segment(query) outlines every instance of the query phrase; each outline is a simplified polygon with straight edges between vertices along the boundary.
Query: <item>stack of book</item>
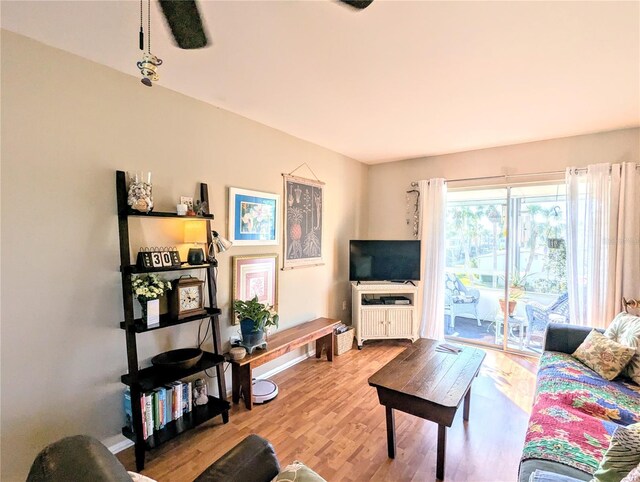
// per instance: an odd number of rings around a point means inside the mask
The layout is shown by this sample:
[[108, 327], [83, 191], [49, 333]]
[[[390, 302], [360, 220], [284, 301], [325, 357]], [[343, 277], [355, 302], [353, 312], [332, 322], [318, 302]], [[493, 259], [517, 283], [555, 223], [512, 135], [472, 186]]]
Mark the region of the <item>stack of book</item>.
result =
[[462, 347], [457, 346], [452, 344], [444, 343], [440, 343], [442, 344], [437, 345], [435, 349], [435, 350], [439, 352], [453, 354], [458, 354], [461, 350], [462, 352]]
[[[194, 404], [192, 382], [175, 381], [164, 386], [142, 394], [139, 401], [142, 411], [143, 437], [146, 441], [155, 431], [163, 429], [165, 425], [180, 418], [185, 414], [191, 412]], [[130, 388], [126, 388], [124, 395], [125, 425], [134, 432], [132, 404]]]

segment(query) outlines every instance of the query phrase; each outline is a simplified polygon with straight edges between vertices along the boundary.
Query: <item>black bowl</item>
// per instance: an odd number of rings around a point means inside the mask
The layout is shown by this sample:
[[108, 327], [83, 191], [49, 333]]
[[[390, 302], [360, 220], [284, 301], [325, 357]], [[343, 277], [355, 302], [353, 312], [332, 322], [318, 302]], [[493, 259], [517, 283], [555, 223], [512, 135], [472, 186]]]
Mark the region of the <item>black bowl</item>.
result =
[[203, 354], [202, 350], [198, 348], [183, 348], [162, 353], [153, 357], [151, 361], [152, 365], [162, 369], [179, 370], [191, 368], [196, 365], [201, 358]]

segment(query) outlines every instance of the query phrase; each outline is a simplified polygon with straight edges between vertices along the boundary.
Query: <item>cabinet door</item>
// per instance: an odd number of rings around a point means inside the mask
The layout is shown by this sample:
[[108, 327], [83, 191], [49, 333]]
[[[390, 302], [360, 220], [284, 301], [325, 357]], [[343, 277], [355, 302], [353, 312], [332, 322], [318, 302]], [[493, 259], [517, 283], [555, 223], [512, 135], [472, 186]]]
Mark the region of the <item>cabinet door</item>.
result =
[[395, 308], [388, 311], [389, 330], [388, 335], [391, 337], [413, 337], [413, 309], [409, 308]]
[[386, 310], [379, 308], [361, 308], [360, 325], [361, 338], [382, 337], [386, 337]]

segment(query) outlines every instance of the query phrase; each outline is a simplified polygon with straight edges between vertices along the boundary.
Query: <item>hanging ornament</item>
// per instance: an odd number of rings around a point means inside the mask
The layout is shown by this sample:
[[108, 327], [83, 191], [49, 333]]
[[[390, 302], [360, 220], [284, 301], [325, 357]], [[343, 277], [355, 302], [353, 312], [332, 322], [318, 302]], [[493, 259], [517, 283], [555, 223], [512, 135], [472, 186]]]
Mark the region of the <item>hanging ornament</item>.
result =
[[[147, 52], [143, 54], [142, 60], [136, 64], [142, 75], [141, 82], [146, 86], [152, 87], [152, 82], [160, 80], [157, 71], [157, 67], [162, 65], [163, 61], [151, 53], [151, 32], [150, 9], [150, 4], [151, 0], [147, 0], [148, 6], [148, 11], [147, 48]], [[140, 21], [139, 44], [140, 50], [144, 51], [143, 11], [143, 0], [140, 0]]]

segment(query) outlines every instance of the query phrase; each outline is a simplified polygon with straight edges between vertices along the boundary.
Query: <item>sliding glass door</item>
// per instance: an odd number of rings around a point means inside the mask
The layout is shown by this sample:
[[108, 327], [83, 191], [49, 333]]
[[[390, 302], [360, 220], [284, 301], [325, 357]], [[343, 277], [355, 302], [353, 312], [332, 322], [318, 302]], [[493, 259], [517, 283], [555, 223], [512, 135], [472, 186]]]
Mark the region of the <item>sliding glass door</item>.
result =
[[492, 189], [450, 190], [448, 194], [446, 233], [445, 315], [443, 320], [446, 337], [513, 350], [532, 353], [540, 351], [543, 331], [549, 321], [564, 321], [567, 308], [565, 266], [566, 248], [565, 237], [566, 229], [564, 184], [546, 184]]

